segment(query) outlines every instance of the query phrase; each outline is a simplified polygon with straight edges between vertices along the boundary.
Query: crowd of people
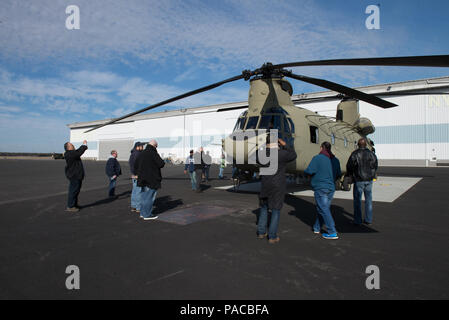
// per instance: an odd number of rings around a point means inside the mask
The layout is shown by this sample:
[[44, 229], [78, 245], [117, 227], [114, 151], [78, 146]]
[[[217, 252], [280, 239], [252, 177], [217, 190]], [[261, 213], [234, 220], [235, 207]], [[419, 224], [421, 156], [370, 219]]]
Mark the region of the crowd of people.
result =
[[[316, 234], [321, 234], [324, 239], [335, 240], [339, 238], [331, 210], [331, 204], [336, 188], [337, 181], [341, 180], [342, 174], [340, 161], [332, 152], [331, 143], [323, 142], [317, 155], [312, 158], [304, 173], [309, 177], [316, 204], [316, 220], [311, 230]], [[281, 240], [277, 234], [281, 209], [284, 203], [287, 185], [286, 178], [286, 168], [288, 163], [294, 161], [297, 157], [296, 151], [285, 142], [279, 138], [277, 142], [267, 141], [267, 153], [277, 152], [278, 165], [276, 173], [267, 175], [260, 174], [261, 182], [259, 218], [257, 228], [257, 239], [268, 239], [268, 243], [276, 243]], [[158, 143], [153, 139], [146, 143], [136, 142], [129, 158], [129, 164], [132, 182], [131, 203], [131, 212], [138, 212], [143, 220], [153, 220], [159, 217], [153, 213], [153, 207], [162, 179], [161, 170], [166, 164], [157, 151]], [[346, 177], [350, 179], [353, 185], [354, 226], [369, 225], [373, 223], [372, 194], [372, 187], [378, 168], [378, 162], [375, 153], [368, 148], [364, 137], [358, 140], [358, 148], [350, 156], [346, 164]], [[64, 143], [66, 166], [65, 171], [69, 184], [67, 211], [72, 212], [79, 212], [78, 198], [85, 175], [81, 157], [87, 149], [87, 141], [83, 141], [83, 145], [76, 149], [70, 142]], [[201, 182], [208, 182], [210, 177], [209, 172], [212, 162], [211, 156], [200, 147], [197, 151], [191, 150], [185, 162], [184, 173], [189, 175], [192, 191], [201, 192]], [[117, 159], [118, 154], [116, 150], [112, 150], [111, 155], [106, 164], [105, 171], [109, 181], [108, 194], [109, 198], [116, 198], [115, 191], [117, 179], [122, 173], [120, 165]], [[225, 155], [221, 156], [218, 179], [223, 179], [226, 162]], [[362, 194], [365, 198], [365, 218], [362, 217]]]

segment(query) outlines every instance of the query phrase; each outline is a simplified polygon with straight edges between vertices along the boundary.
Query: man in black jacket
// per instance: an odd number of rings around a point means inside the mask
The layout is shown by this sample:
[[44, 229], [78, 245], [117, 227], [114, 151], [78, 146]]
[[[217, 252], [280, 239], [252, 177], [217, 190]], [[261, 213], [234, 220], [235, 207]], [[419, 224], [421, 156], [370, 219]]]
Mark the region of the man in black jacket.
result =
[[[279, 222], [280, 211], [284, 202], [286, 190], [286, 170], [287, 164], [297, 158], [296, 152], [290, 147], [282, 139], [278, 139], [278, 142], [270, 143], [266, 143], [270, 153], [274, 152], [278, 152], [278, 165], [276, 173], [272, 175], [264, 175], [260, 174], [261, 178], [261, 191], [259, 196], [261, 205], [259, 218], [257, 235], [259, 239], [263, 239], [268, 236], [269, 243], [275, 243], [280, 241], [279, 237], [277, 235], [277, 230]], [[268, 213], [268, 209], [271, 209], [271, 218], [269, 226], [268, 235], [267, 233]]]
[[137, 185], [137, 179], [138, 177], [135, 168], [135, 162], [140, 153], [142, 152], [144, 144], [140, 142], [136, 142], [131, 152], [129, 159], [129, 165], [131, 173], [132, 182], [133, 184], [131, 196], [131, 211], [134, 212], [140, 213], [140, 189]]
[[156, 198], [157, 189], [161, 188], [161, 183], [162, 179], [161, 172], [161, 168], [164, 167], [165, 163], [158, 154], [157, 149], [158, 144], [156, 140], [152, 139], [144, 150], [137, 158], [135, 164], [135, 168], [138, 178], [137, 186], [141, 188], [141, 207], [140, 216], [145, 220], [151, 220], [156, 219], [159, 217], [152, 214], [153, 205]]
[[105, 172], [109, 179], [109, 189], [108, 194], [110, 198], [114, 198], [115, 196], [115, 190], [117, 179], [121, 174], [121, 167], [117, 159], [118, 154], [116, 150], [112, 150], [111, 155], [106, 164]]
[[70, 181], [69, 186], [67, 207], [66, 211], [73, 212], [79, 212], [78, 200], [78, 196], [80, 192], [85, 173], [81, 159], [82, 154], [87, 150], [87, 142], [85, 139], [82, 146], [81, 146], [76, 151], [74, 145], [67, 141], [64, 145], [65, 152], [64, 157], [66, 161], [65, 174], [68, 180]]
[[354, 203], [354, 220], [353, 224], [358, 226], [362, 224], [362, 212], [361, 208], [362, 194], [363, 193], [365, 197], [365, 217], [364, 222], [369, 225], [372, 223], [372, 188], [373, 180], [376, 176], [376, 172], [378, 168], [378, 161], [376, 156], [372, 151], [367, 148], [366, 139], [362, 138], [358, 142], [358, 149], [353, 152], [348, 160], [346, 167], [347, 169], [347, 175], [353, 177], [354, 183], [353, 193]]

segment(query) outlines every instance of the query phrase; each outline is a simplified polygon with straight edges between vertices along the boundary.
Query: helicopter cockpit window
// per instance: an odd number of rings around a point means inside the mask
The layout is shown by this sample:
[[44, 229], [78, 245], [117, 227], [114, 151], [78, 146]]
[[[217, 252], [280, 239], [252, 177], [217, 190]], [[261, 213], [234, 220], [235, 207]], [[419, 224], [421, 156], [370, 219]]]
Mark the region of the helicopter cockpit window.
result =
[[281, 130], [281, 126], [280, 115], [273, 115], [267, 114], [262, 116], [258, 129], [276, 129], [280, 131]]
[[287, 118], [284, 117], [284, 132], [287, 134], [291, 134], [292, 132], [291, 127], [290, 129], [290, 125], [287, 119]]
[[250, 117], [248, 120], [246, 127], [247, 131], [249, 129], [255, 129], [257, 125], [259, 119], [260, 118], [256, 116], [254, 117]]
[[287, 119], [290, 124], [292, 134], [293, 133], [295, 133], [295, 127], [293, 122], [291, 118], [287, 118]]
[[315, 126], [311, 126], [309, 127], [310, 131], [310, 142], [313, 143], [318, 144], [319, 142], [318, 132], [318, 128]]
[[246, 119], [245, 117], [241, 117], [238, 119], [233, 131], [238, 130], [243, 130], [245, 123]]

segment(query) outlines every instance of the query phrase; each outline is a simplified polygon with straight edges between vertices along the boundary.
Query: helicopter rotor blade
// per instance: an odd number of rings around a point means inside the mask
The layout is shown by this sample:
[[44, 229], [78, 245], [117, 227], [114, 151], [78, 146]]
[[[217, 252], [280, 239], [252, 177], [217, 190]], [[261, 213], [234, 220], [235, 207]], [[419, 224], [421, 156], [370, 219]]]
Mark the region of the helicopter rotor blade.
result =
[[204, 92], [218, 87], [224, 84], [242, 79], [248, 76], [244, 72], [241, 75], [230, 78], [198, 89], [190, 91], [172, 98], [162, 101], [139, 110], [111, 120], [103, 124], [94, 127], [84, 132], [86, 133], [114, 123], [124, 119], [138, 114], [158, 107], [184, 98]]
[[334, 65], [349, 66], [408, 66], [419, 67], [449, 67], [449, 55], [433, 55], [429, 56], [416, 56], [394, 57], [367, 58], [345, 59], [320, 60], [296, 62], [274, 65], [273, 68], [282, 68], [306, 66], [320, 66], [329, 65], [336, 66]]
[[[449, 95], [449, 92], [402, 92], [398, 91], [398, 92], [371, 93], [370, 95], [381, 97], [389, 97], [406, 96], [429, 95]], [[305, 98], [301, 97], [296, 99], [292, 98], [294, 103], [298, 103], [301, 104], [306, 103], [310, 103], [316, 101], [332, 101], [341, 100], [348, 97], [342, 94], [338, 94], [334, 95], [321, 97]], [[217, 111], [226, 111], [226, 109], [221, 109]]]
[[316, 85], [322, 87], [344, 94], [349, 97], [358, 99], [374, 105], [378, 106], [382, 108], [389, 108], [397, 106], [397, 105], [388, 101], [379, 98], [373, 95], [368, 94], [336, 83], [326, 80], [309, 77], [301, 75], [297, 75], [290, 72], [282, 72], [286, 76], [298, 80]]

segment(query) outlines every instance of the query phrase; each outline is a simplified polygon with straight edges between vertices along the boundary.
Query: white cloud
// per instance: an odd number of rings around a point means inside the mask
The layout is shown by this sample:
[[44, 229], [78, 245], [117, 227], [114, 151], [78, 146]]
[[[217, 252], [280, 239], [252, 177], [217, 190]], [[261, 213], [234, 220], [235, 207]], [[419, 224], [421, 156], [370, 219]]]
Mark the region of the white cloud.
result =
[[7, 112], [16, 113], [22, 111], [22, 109], [18, 107], [12, 106], [6, 106], [0, 105], [0, 112]]
[[[16, 2], [12, 0], [4, 0], [2, 4], [2, 11], [7, 13], [0, 30], [0, 40], [4, 45], [1, 52], [5, 57], [40, 61], [50, 59], [69, 65], [92, 58], [102, 61], [130, 61], [136, 58], [143, 63], [150, 61], [160, 64], [176, 61], [182, 65], [201, 65], [213, 70], [228, 70], [230, 66], [235, 66], [236, 70], [258, 66], [267, 60], [280, 63], [285, 61], [375, 54], [380, 40], [375, 37], [367, 37], [362, 26], [359, 31], [345, 29], [344, 18], [340, 25], [331, 25], [328, 21], [329, 13], [317, 6], [314, 1], [273, 2], [268, 0], [211, 2], [195, 1], [116, 1], [102, 2], [77, 0], [81, 16], [81, 29], [69, 31], [65, 27], [65, 1], [44, 0], [37, 2]], [[102, 81], [103, 74], [99, 74], [90, 81]], [[80, 77], [85, 81], [84, 74], [75, 74], [74, 79]], [[110, 76], [106, 79], [114, 81]]]
[[[60, 77], [46, 78], [33, 78], [21, 76], [11, 73], [6, 78], [0, 79], [0, 95], [5, 102], [16, 101], [27, 105], [27, 112], [32, 108], [33, 112], [48, 112], [57, 113], [61, 115], [70, 114], [74, 116], [80, 115], [87, 116], [92, 120], [92, 114], [104, 117], [117, 117], [181, 94], [195, 88], [185, 89], [179, 86], [159, 84], [148, 81], [138, 77], [127, 78], [111, 72], [103, 72], [83, 70], [69, 75], [64, 74]], [[192, 107], [244, 100], [247, 98], [247, 88], [241, 89], [223, 87], [169, 104], [176, 107]], [[0, 106], [0, 112], [4, 113], [19, 112], [24, 109], [20, 107], [7, 105], [3, 102]]]
[[41, 117], [42, 115], [42, 114], [35, 112], [27, 112], [27, 115], [34, 117]]

